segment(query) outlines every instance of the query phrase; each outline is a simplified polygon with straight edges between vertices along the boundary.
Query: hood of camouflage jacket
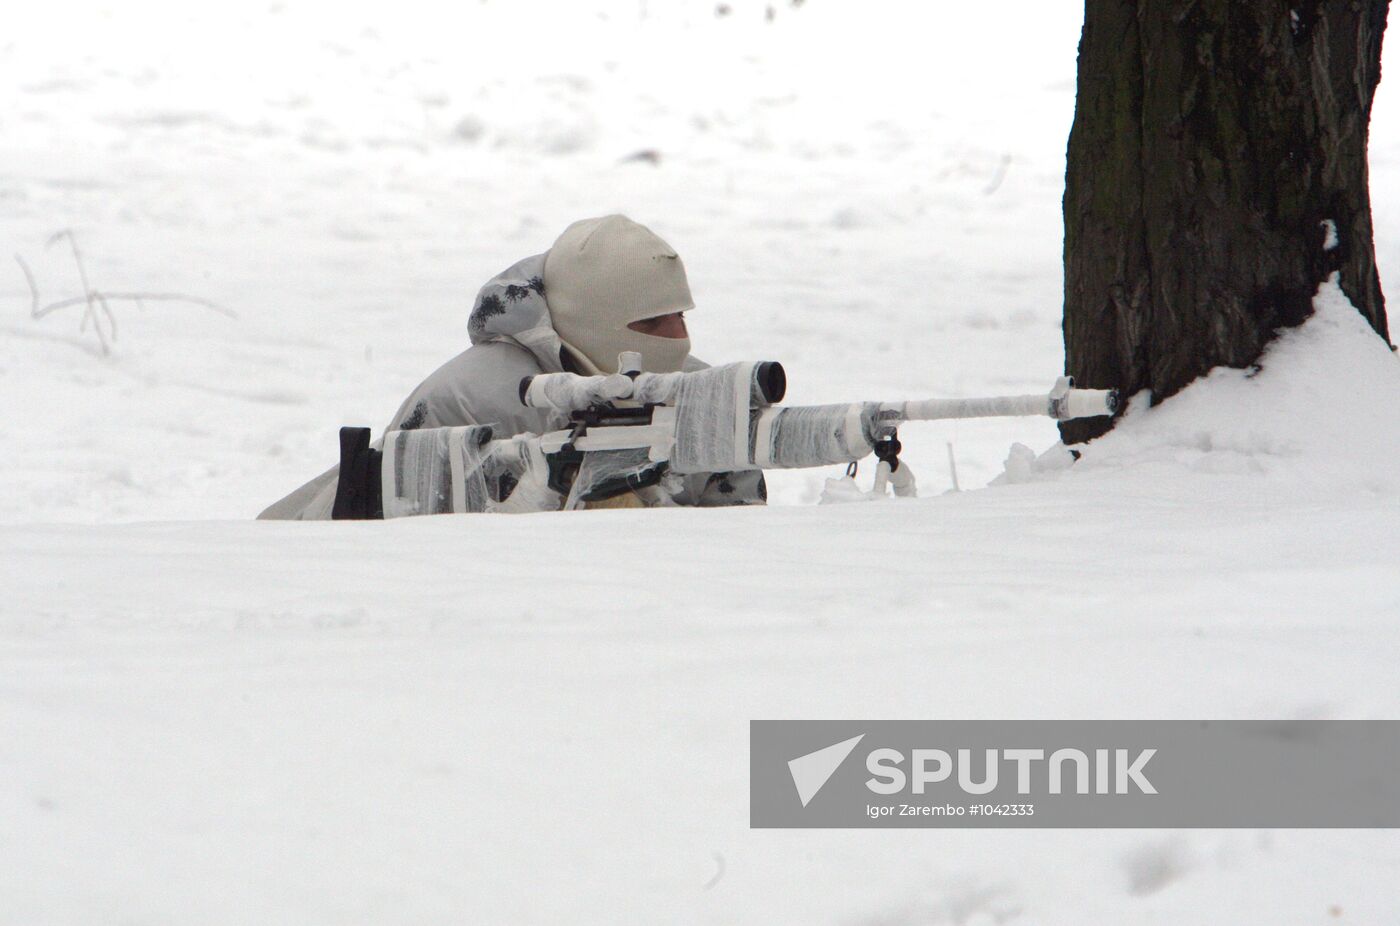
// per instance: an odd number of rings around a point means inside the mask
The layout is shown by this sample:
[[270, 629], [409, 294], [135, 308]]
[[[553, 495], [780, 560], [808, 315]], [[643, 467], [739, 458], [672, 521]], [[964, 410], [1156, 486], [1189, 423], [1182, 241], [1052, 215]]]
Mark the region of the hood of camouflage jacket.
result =
[[468, 323], [470, 339], [473, 345], [501, 341], [513, 343], [531, 352], [544, 372], [559, 372], [563, 370], [560, 354], [563, 344], [553, 325], [545, 296], [544, 273], [547, 252], [519, 261], [487, 282], [478, 293]]

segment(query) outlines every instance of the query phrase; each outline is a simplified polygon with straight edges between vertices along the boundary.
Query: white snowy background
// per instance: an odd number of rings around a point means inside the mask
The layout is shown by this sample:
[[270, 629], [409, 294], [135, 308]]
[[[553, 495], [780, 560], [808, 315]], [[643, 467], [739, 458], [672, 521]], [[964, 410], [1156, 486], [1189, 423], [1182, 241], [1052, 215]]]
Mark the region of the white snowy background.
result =
[[[783, 360], [795, 403], [1044, 391], [1061, 369], [1061, 198], [1082, 8], [1071, 1], [980, 4], [810, 0], [800, 8], [732, 0], [724, 17], [708, 2], [283, 3], [9, 4], [0, 33], [0, 725], [0, 923], [832, 923], [843, 924], [1394, 923], [1400, 839], [1384, 831], [749, 831], [747, 720], [766, 717], [1395, 717], [1400, 710], [1400, 365], [1331, 286], [1320, 293], [1316, 318], [1278, 342], [1256, 376], [1222, 370], [1154, 411], [1142, 408], [1068, 470], [1048, 420], [929, 424], [903, 434], [923, 499], [816, 507], [825, 472], [779, 474], [768, 510], [613, 512], [317, 525], [252, 523], [255, 512], [333, 461], [341, 424], [381, 426], [418, 379], [466, 345], [466, 314], [479, 284], [580, 217], [619, 210], [659, 231], [684, 256], [699, 307], [689, 319], [699, 357]], [[1400, 98], [1383, 81], [1373, 117], [1372, 190], [1382, 281], [1400, 264]], [[181, 292], [220, 304], [236, 318], [193, 304], [113, 302], [110, 354], [78, 306], [33, 320], [19, 253], [48, 301], [82, 292], [63, 229], [73, 229], [92, 286], [112, 292]], [[948, 441], [966, 492], [949, 495]]]

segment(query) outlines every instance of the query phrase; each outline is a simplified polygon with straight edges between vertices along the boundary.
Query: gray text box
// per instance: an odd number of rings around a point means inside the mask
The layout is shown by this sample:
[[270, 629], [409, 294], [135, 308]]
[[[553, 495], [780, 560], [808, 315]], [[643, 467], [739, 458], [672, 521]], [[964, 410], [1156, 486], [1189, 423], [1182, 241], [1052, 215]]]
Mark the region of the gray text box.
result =
[[1324, 720], [1269, 721], [885, 720], [751, 720], [750, 824], [754, 827], [1307, 827], [1364, 828], [1400, 826], [1400, 721]]

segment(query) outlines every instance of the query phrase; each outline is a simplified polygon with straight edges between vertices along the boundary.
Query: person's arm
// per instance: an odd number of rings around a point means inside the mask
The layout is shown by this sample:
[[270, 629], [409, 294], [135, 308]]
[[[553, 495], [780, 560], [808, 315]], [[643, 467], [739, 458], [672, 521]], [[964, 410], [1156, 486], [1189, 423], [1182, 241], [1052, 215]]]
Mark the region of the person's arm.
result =
[[554, 424], [549, 411], [526, 407], [520, 402], [518, 389], [521, 379], [542, 372], [534, 357], [522, 348], [501, 341], [474, 346], [450, 360], [427, 377], [402, 404], [386, 430], [408, 430], [423, 428], [492, 424], [498, 426], [498, 437], [508, 437], [528, 431], [539, 434]]

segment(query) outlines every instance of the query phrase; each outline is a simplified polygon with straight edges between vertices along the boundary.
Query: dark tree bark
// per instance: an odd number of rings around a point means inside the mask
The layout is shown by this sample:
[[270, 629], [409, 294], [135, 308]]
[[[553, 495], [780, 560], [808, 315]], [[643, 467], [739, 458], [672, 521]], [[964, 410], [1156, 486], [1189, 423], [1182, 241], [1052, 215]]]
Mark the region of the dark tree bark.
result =
[[[1252, 366], [1276, 331], [1307, 319], [1318, 283], [1340, 270], [1342, 288], [1380, 336], [1388, 339], [1387, 319], [1373, 250], [1366, 153], [1371, 101], [1380, 76], [1380, 51], [1389, 0], [1088, 0], [1079, 53], [1077, 105], [1069, 142], [1065, 204], [1065, 368], [1082, 387], [1151, 390], [1155, 401], [1169, 396], [1214, 366]], [[1107, 418], [1062, 424], [1066, 442], [1085, 441], [1109, 429]], [[1335, 228], [1336, 245], [1328, 249], [1329, 228]]]

